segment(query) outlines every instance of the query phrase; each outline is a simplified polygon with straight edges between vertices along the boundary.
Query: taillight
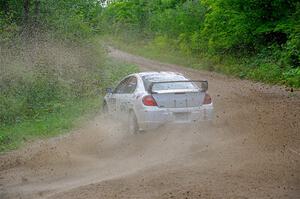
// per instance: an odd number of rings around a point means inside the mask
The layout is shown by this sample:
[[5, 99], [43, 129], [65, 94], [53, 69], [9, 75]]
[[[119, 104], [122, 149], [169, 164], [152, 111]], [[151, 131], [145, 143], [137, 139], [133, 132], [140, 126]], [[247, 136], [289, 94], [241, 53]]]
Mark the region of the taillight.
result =
[[212, 100], [209, 94], [206, 93], [205, 96], [203, 103], [204, 104], [211, 104], [212, 102]]
[[142, 100], [143, 104], [146, 106], [157, 106], [157, 104], [154, 98], [152, 97], [154, 96], [148, 95], [146, 96], [144, 96]]

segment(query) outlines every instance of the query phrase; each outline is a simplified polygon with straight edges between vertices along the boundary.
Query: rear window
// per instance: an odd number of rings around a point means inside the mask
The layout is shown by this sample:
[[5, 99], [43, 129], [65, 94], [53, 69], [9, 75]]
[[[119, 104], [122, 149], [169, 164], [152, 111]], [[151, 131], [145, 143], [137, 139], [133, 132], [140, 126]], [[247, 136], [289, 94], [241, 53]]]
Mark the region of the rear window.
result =
[[[172, 90], [191, 89], [197, 89], [197, 85], [196, 87], [195, 84], [191, 82], [174, 82], [170, 83], [162, 83], [154, 84], [152, 90], [155, 91]], [[177, 75], [159, 75], [155, 74], [157, 75], [151, 75], [142, 77], [146, 91], [147, 89], [148, 91], [152, 82], [161, 82], [174, 81], [178, 81], [187, 80], [185, 77]]]

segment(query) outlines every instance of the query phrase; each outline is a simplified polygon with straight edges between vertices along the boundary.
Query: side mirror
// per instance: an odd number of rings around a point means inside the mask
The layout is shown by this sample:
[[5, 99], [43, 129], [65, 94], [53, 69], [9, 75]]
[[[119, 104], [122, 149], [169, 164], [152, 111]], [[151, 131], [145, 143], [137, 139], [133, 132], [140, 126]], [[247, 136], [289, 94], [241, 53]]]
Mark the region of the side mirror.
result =
[[113, 93], [113, 89], [111, 88], [106, 88], [106, 93]]
[[206, 92], [208, 89], [208, 82], [207, 81], [203, 81], [202, 83], [201, 81], [201, 90], [202, 92]]

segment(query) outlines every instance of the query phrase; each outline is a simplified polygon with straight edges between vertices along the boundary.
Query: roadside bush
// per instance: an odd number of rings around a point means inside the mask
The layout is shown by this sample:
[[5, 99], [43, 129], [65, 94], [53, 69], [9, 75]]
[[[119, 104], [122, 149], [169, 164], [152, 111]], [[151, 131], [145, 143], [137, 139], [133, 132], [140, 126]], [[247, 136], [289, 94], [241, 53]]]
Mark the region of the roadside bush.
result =
[[53, 136], [69, 130], [77, 123], [79, 118], [100, 111], [101, 107], [103, 92], [105, 87], [110, 87], [126, 75], [137, 71], [137, 67], [132, 65], [126, 65], [121, 63], [108, 60], [102, 47], [98, 40], [94, 39], [85, 39], [85, 42], [72, 42], [64, 40], [54, 39], [48, 34], [44, 33], [25, 41], [20, 39], [17, 43], [11, 42], [0, 46], [0, 142], [0, 151], [4, 151], [16, 148], [25, 141], [41, 137]]
[[284, 78], [287, 84], [293, 87], [300, 87], [300, 68], [294, 68], [296, 69], [291, 69], [283, 73]]
[[282, 70], [278, 65], [272, 64], [263, 64], [258, 67], [254, 69], [253, 69], [248, 73], [248, 77], [255, 80], [260, 80], [262, 81], [271, 83], [276, 82], [280, 82], [282, 79]]
[[1, 109], [0, 114], [0, 119], [1, 125], [13, 124], [21, 121], [35, 118], [40, 115], [50, 113], [59, 108], [58, 104], [62, 104], [66, 101], [98, 96], [100, 88], [100, 79], [103, 68], [104, 58], [104, 52], [92, 42], [86, 41], [86, 44], [70, 43], [64, 44], [56, 40], [46, 39], [47, 35], [42, 35], [29, 41], [24, 42], [17, 48], [12, 47], [16, 44], [1, 46], [0, 61], [1, 68], [0, 81], [0, 85], [1, 91], [0, 96], [1, 100], [0, 105]]

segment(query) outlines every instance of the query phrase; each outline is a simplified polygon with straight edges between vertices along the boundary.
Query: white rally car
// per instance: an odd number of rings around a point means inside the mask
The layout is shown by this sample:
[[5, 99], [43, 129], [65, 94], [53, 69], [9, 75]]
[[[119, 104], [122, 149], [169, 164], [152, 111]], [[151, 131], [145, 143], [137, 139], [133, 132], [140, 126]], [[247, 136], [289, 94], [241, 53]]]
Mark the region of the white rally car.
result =
[[144, 72], [140, 73], [132, 74], [126, 77], [113, 89], [107, 89], [107, 93], [104, 98], [103, 106], [103, 110], [115, 118], [120, 119], [127, 122], [128, 131], [132, 133], [136, 133], [140, 131], [152, 129], [168, 123], [189, 123], [212, 120], [213, 114], [213, 104], [211, 98], [207, 93], [208, 84], [207, 81], [198, 80], [189, 80], [181, 74], [173, 72]]

